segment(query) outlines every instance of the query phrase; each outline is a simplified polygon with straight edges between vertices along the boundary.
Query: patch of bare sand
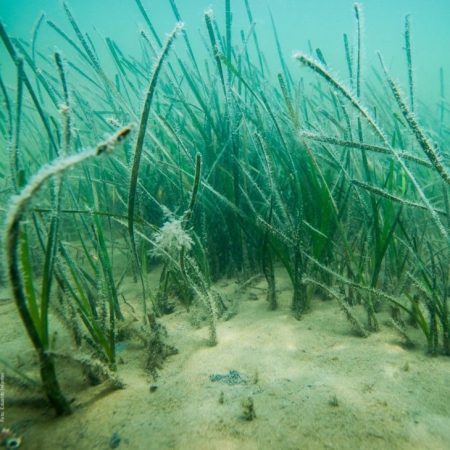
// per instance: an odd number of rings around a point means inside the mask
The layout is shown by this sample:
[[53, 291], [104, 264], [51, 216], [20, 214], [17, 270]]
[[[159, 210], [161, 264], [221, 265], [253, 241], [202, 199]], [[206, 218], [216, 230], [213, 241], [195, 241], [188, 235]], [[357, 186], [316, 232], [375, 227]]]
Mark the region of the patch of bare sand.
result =
[[[120, 353], [122, 361], [118, 371], [128, 386], [123, 390], [107, 391], [104, 386], [85, 387], [77, 370], [64, 368], [62, 377], [65, 391], [74, 396], [75, 413], [69, 417], [54, 419], [49, 411], [6, 403], [6, 426], [11, 426], [24, 435], [23, 449], [111, 449], [113, 432], [120, 438], [119, 449], [215, 449], [219, 450], [284, 449], [450, 449], [450, 358], [428, 358], [421, 349], [405, 350], [399, 345], [397, 336], [388, 327], [366, 339], [352, 336], [349, 325], [334, 302], [314, 301], [312, 311], [300, 321], [294, 320], [289, 311], [290, 288], [286, 280], [279, 282], [281, 306], [278, 311], [268, 311], [264, 299], [264, 283], [260, 282], [242, 294], [239, 314], [228, 321], [218, 323], [219, 344], [214, 347], [207, 347], [207, 328], [193, 329], [185, 312], [180, 310], [164, 318], [171, 342], [181, 351], [167, 361], [153, 393], [148, 388], [152, 382], [144, 370], [145, 356], [142, 349], [131, 344]], [[1, 308], [2, 357], [14, 358], [19, 351], [24, 367], [33, 368], [24, 351], [27, 346], [12, 303], [3, 301]], [[212, 374], [227, 374], [231, 370], [237, 370], [249, 382], [235, 385], [209, 380]], [[241, 401], [249, 397], [254, 401], [256, 417], [253, 421], [243, 420]], [[233, 282], [221, 282], [221, 290], [235, 296]], [[6, 385], [7, 399], [12, 397]]]

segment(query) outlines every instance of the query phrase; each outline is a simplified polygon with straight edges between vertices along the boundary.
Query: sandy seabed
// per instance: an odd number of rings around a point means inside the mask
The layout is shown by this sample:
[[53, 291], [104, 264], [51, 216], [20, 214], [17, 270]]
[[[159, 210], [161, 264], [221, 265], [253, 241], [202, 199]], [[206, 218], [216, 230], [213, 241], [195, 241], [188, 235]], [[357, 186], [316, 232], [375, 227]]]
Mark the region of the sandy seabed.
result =
[[[294, 320], [289, 309], [291, 290], [288, 280], [281, 275], [277, 280], [280, 309], [269, 312], [265, 300], [265, 282], [261, 279], [245, 290], [239, 289], [233, 280], [222, 280], [216, 287], [225, 295], [239, 297], [239, 313], [228, 321], [218, 321], [218, 346], [207, 346], [207, 326], [197, 329], [190, 324], [188, 313], [180, 307], [172, 314], [164, 317], [163, 322], [168, 332], [168, 341], [179, 349], [179, 354], [168, 358], [156, 382], [145, 372], [145, 350], [137, 344], [129, 344], [120, 352], [119, 375], [127, 384], [124, 390], [110, 390], [105, 384], [89, 388], [76, 367], [62, 367], [61, 381], [67, 396], [73, 398], [74, 412], [71, 416], [56, 419], [43, 402], [22, 402], [34, 395], [19, 391], [13, 386], [5, 385], [5, 421], [1, 426], [12, 428], [23, 440], [22, 449], [56, 450], [65, 449], [88, 450], [117, 448], [138, 450], [193, 449], [239, 450], [264, 449], [450, 449], [450, 357], [427, 357], [423, 347], [423, 337], [413, 329], [412, 337], [419, 345], [413, 350], [402, 348], [399, 335], [385, 324], [381, 331], [363, 339], [352, 334], [351, 327], [334, 301], [314, 301], [310, 312], [300, 321]], [[25, 336], [12, 300], [0, 301], [1, 355], [30, 374], [36, 374], [35, 357]], [[245, 421], [243, 404], [250, 396], [253, 401], [256, 418]], [[231, 371], [238, 371], [241, 383], [229, 385], [230, 377], [211, 381], [211, 375], [229, 375]], [[59, 345], [64, 347], [68, 342], [61, 336]], [[137, 287], [129, 287], [128, 298], [133, 294]], [[356, 309], [355, 313], [363, 320], [363, 311]], [[389, 318], [380, 313], [380, 323]]]

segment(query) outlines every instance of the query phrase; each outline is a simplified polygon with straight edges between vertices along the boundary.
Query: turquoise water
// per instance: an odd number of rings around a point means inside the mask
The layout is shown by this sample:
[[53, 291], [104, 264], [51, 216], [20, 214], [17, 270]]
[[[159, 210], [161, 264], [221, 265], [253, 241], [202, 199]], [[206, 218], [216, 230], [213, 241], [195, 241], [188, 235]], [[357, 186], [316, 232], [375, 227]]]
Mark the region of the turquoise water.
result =
[[[379, 68], [375, 53], [380, 50], [388, 66], [402, 83], [406, 82], [406, 64], [403, 48], [404, 16], [411, 13], [413, 54], [415, 69], [416, 87], [419, 97], [436, 100], [439, 95], [439, 68], [443, 67], [445, 72], [450, 72], [450, 63], [446, 56], [450, 42], [450, 3], [446, 0], [367, 0], [362, 3], [364, 14], [364, 58], [367, 73], [371, 63]], [[309, 41], [313, 48], [320, 48], [331, 66], [345, 79], [346, 75], [343, 40], [343, 32], [347, 33], [350, 38], [354, 35], [355, 25], [352, 0], [329, 0], [325, 1], [303, 0], [256, 1], [250, 1], [260, 43], [272, 71], [276, 73], [279, 69], [269, 10], [273, 15], [280, 38], [282, 49], [287, 59], [296, 50], [309, 52]], [[145, 26], [134, 0], [77, 0], [68, 2], [82, 29], [91, 34], [95, 44], [107, 36], [115, 39], [124, 52], [132, 54], [137, 52], [138, 31]], [[59, 0], [44, 0], [36, 1], [18, 0], [13, 2], [1, 0], [0, 16], [11, 35], [29, 40], [34, 25], [41, 12], [65, 30], [71, 30]], [[224, 21], [224, 0], [178, 0], [177, 5], [197, 53], [205, 51], [199, 33], [205, 34], [203, 14], [209, 7], [213, 9], [220, 26]], [[163, 36], [173, 28], [175, 19], [168, 0], [143, 1], [159, 35]], [[249, 24], [243, 0], [233, 0], [231, 4], [233, 15], [234, 40], [239, 40], [238, 30], [248, 31]], [[48, 49], [62, 45], [54, 31], [44, 26], [39, 39], [39, 45], [45, 44]]]

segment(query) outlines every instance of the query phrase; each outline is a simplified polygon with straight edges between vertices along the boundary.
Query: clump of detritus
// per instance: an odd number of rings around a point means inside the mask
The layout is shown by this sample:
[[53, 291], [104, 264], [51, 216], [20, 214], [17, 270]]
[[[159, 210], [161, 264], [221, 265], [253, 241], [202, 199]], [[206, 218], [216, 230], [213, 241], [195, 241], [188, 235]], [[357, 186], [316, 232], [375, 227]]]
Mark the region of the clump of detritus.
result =
[[162, 325], [158, 323], [154, 314], [150, 312], [147, 317], [150, 329], [150, 335], [147, 343], [148, 353], [146, 368], [150, 373], [155, 381], [158, 376], [158, 370], [162, 370], [162, 364], [167, 357], [178, 353], [178, 350], [174, 347], [164, 342], [167, 337], [167, 331]]
[[256, 418], [256, 416], [253, 398], [251, 396], [244, 398], [241, 400], [242, 414], [242, 418], [247, 421], [251, 421]]
[[161, 257], [164, 259], [168, 259], [172, 258], [175, 262], [177, 260], [182, 249], [189, 251], [193, 245], [193, 241], [190, 235], [186, 231], [183, 226], [183, 223], [181, 219], [177, 219], [167, 210], [168, 219], [159, 230], [155, 233], [153, 238], [154, 242], [154, 247], [152, 251], [152, 255]]
[[209, 282], [202, 272], [195, 258], [188, 254], [193, 247], [194, 241], [186, 229], [186, 218], [190, 213], [179, 219], [175, 218], [171, 212], [167, 211], [167, 222], [153, 235], [154, 247], [150, 255], [163, 259], [165, 265], [160, 282], [160, 289], [157, 296], [157, 307], [163, 314], [169, 306], [169, 312], [173, 312], [173, 307], [167, 304], [169, 287], [173, 288], [180, 300], [189, 309], [192, 303], [195, 302], [203, 307], [210, 330], [208, 344], [212, 346], [217, 344], [216, 322], [221, 303], [220, 295], [213, 293], [210, 288]]
[[175, 307], [175, 303], [169, 300], [169, 296], [175, 296], [188, 310], [191, 304], [195, 293], [187, 281], [184, 273], [185, 269], [185, 258], [194, 245], [193, 239], [190, 235], [185, 222], [182, 218], [176, 218], [171, 211], [165, 209], [166, 221], [159, 230], [154, 233], [153, 238], [154, 246], [150, 253], [152, 257], [160, 259], [163, 263], [163, 268], [160, 277], [159, 284], [154, 303], [155, 311], [158, 316], [172, 313]]

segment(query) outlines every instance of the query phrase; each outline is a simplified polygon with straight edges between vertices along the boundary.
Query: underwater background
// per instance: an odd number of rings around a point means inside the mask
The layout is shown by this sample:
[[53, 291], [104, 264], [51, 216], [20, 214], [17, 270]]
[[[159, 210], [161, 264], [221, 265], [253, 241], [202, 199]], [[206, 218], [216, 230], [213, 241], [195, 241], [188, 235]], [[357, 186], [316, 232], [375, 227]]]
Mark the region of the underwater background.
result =
[[[443, 67], [446, 73], [450, 70], [449, 61], [445, 49], [450, 40], [450, 4], [445, 0], [368, 0], [363, 3], [364, 9], [364, 30], [365, 40], [364, 57], [366, 64], [378, 64], [374, 52], [381, 51], [387, 64], [402, 82], [406, 81], [403, 33], [403, 22], [406, 14], [410, 14], [414, 33], [414, 55], [418, 95], [422, 98], [431, 96], [434, 101], [439, 97], [439, 68]], [[257, 0], [251, 6], [262, 49], [274, 74], [279, 66], [270, 19], [270, 12], [276, 24], [282, 48], [287, 60], [293, 51], [308, 51], [310, 47], [322, 49], [332, 67], [343, 75], [345, 70], [345, 60], [343, 53], [342, 34], [354, 32], [354, 21], [351, 13], [354, 1], [348, 0], [285, 0], [274, 2]], [[97, 0], [99, 1], [78, 0], [70, 5], [79, 23], [84, 30], [92, 33], [93, 40], [97, 42], [106, 36], [114, 37], [125, 53], [136, 54], [136, 34], [145, 24], [138, 10], [132, 2]], [[47, 17], [60, 24], [67, 20], [59, 0], [43, 0], [35, 1], [19, 0], [12, 2], [1, 0], [1, 16], [10, 34], [28, 39], [40, 14], [45, 11]], [[209, 8], [213, 9], [218, 21], [223, 23], [224, 14], [224, 1], [181, 0], [177, 4], [195, 49], [201, 53], [205, 52], [198, 37], [203, 24], [203, 12]], [[155, 1], [146, 5], [156, 29], [162, 37], [173, 27], [174, 17], [168, 1]], [[248, 28], [248, 21], [244, 1], [234, 1], [232, 5], [233, 23], [235, 30]], [[51, 46], [57, 44], [54, 33], [49, 30], [40, 35], [41, 45]]]

